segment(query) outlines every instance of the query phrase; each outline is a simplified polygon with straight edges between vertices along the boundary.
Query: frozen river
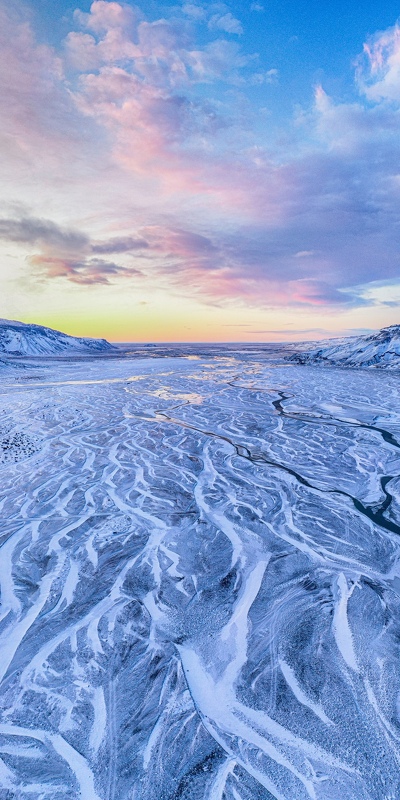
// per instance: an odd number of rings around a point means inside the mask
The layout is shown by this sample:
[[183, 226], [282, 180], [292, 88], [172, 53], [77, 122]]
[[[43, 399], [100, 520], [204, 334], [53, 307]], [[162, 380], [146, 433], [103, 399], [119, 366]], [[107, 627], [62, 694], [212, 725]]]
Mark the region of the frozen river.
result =
[[21, 362], [0, 372], [0, 800], [400, 800], [400, 376], [374, 370], [350, 371], [273, 363], [265, 351], [206, 350], [166, 354], [154, 347], [150, 356], [68, 361]]

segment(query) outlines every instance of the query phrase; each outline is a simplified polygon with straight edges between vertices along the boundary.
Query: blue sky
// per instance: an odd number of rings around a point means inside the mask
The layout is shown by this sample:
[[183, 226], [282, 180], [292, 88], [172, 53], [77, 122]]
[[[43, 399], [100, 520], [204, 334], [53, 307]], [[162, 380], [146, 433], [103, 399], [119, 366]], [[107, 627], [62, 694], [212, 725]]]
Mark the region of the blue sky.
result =
[[[354, 95], [352, 63], [368, 37], [393, 25], [400, 14], [399, 3], [391, 1], [354, 3], [343, 0], [331, 2], [321, 2], [317, 0], [301, 0], [294, 2], [287, 0], [269, 0], [265, 2], [229, 2], [229, 8], [233, 16], [243, 24], [243, 33], [240, 38], [248, 52], [258, 53], [260, 65], [265, 69], [277, 68], [282, 78], [274, 93], [274, 111], [277, 115], [290, 113], [292, 103], [309, 101], [314, 82], [326, 81], [327, 88]], [[59, 43], [68, 31], [74, 10], [78, 7], [84, 11], [90, 11], [91, 0], [74, 3], [55, 0], [37, 0], [31, 6], [35, 19], [36, 30], [47, 40]], [[145, 10], [148, 18], [155, 19], [175, 13], [180, 16], [179, 3], [159, 3], [147, 0], [145, 4], [126, 3], [134, 8], [138, 6]], [[213, 5], [202, 3], [203, 7]]]
[[[248, 87], [247, 95], [256, 108], [267, 108], [274, 125], [287, 124], [297, 104], [310, 104], [315, 84], [322, 83], [327, 91], [348, 99], [355, 97], [353, 62], [368, 37], [393, 25], [399, 14], [399, 5], [391, 0], [385, 3], [367, 2], [360, 4], [343, 0], [332, 2], [275, 0], [265, 2], [229, 2], [230, 13], [242, 24], [243, 32], [239, 37], [225, 33], [228, 38], [237, 39], [245, 53], [258, 55], [255, 62], [261, 70], [277, 70], [280, 79], [263, 86]], [[38, 0], [30, 4], [33, 26], [41, 40], [60, 45], [70, 29], [74, 11], [77, 7], [86, 12], [90, 11], [91, 0], [74, 3], [49, 0]], [[146, 4], [126, 3], [132, 7], [144, 10], [148, 19], [156, 20], [162, 17], [182, 17], [181, 7], [186, 3], [162, 3], [146, 0]], [[200, 19], [196, 27], [199, 41], [210, 39], [210, 32]], [[205, 8], [217, 3], [197, 4]]]
[[0, 222], [2, 315], [28, 319], [83, 333], [104, 333], [115, 339], [205, 339], [253, 339], [300, 338], [312, 328], [322, 335], [396, 323], [400, 301], [399, 196], [400, 35], [395, 5], [302, 2], [124, 3], [107, 1], [67, 3], [38, 0], [34, 3], [0, 3], [3, 69], [1, 136], [5, 154], [1, 177]]

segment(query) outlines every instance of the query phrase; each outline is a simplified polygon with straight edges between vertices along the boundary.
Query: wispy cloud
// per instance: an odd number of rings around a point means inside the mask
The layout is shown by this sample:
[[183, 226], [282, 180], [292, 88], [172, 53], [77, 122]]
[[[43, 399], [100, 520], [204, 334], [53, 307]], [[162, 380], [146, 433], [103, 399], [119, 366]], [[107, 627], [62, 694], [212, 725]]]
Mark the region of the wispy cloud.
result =
[[306, 328], [296, 329], [292, 328], [274, 329], [269, 329], [255, 330], [252, 332], [259, 334], [276, 334], [288, 336], [303, 334], [309, 334], [309, 333], [321, 335], [329, 335], [330, 331], [328, 329], [315, 327], [316, 328]]
[[105, 284], [116, 278], [125, 277], [135, 277], [143, 274], [137, 268], [124, 266], [96, 257], [100, 255], [136, 252], [148, 248], [147, 240], [130, 236], [113, 238], [105, 241], [92, 242], [88, 236], [80, 231], [63, 228], [51, 221], [32, 217], [24, 217], [19, 219], [7, 218], [0, 218], [0, 239], [39, 248], [39, 252], [29, 255], [29, 262], [40, 276], [47, 278], [65, 278], [73, 282], [83, 284]]
[[213, 15], [210, 20], [208, 24], [210, 29], [215, 29], [223, 31], [232, 34], [240, 35], [243, 34], [243, 27], [240, 21], [232, 15], [233, 14], [229, 12], [221, 15]]
[[131, 278], [141, 276], [141, 272], [135, 268], [130, 268], [124, 267], [113, 262], [106, 261], [98, 258], [90, 258], [80, 262], [70, 259], [53, 257], [42, 255], [33, 255], [29, 260], [30, 264], [37, 270], [38, 274], [47, 278], [64, 278], [74, 283], [82, 285], [104, 285], [112, 283], [114, 278]]
[[400, 27], [397, 23], [393, 27], [372, 36], [364, 45], [363, 55], [357, 60], [357, 78], [360, 89], [371, 101], [378, 102], [384, 100], [400, 103]]
[[131, 236], [126, 236], [124, 237], [115, 237], [103, 242], [95, 242], [91, 244], [91, 249], [92, 253], [101, 254], [108, 254], [127, 253], [145, 249], [149, 247], [149, 243], [145, 239]]
[[88, 237], [78, 231], [62, 228], [53, 222], [49, 220], [26, 216], [19, 219], [11, 218], [0, 218], [0, 238], [8, 241], [27, 244], [39, 244], [40, 246], [53, 247], [62, 252], [80, 252], [89, 246], [89, 242]]
[[[246, 31], [227, 6], [191, 3], [165, 9], [165, 16], [150, 20], [142, 11], [122, 3], [96, 0], [87, 13], [76, 9], [70, 31], [59, 49], [37, 42], [27, 19], [3, 3], [1, 32], [2, 42], [1, 136], [5, 144], [7, 182], [25, 195], [28, 181], [30, 213], [0, 218], [0, 238], [18, 246], [32, 269], [50, 283], [58, 279], [88, 285], [115, 283], [144, 275], [156, 288], [193, 297], [203, 303], [338, 309], [361, 307], [374, 302], [365, 288], [378, 279], [396, 281], [398, 273], [398, 244], [392, 232], [398, 229], [400, 187], [398, 122], [400, 90], [400, 33], [397, 25], [370, 38], [356, 64], [355, 83], [359, 94], [348, 102], [329, 96], [322, 86], [316, 88], [313, 106], [298, 112], [281, 143], [268, 132], [268, 115], [262, 127], [243, 93], [248, 86], [276, 92], [268, 85], [277, 80], [277, 68], [261, 69], [257, 55], [243, 45]], [[38, 183], [43, 187], [40, 202], [35, 193]], [[263, 11], [259, 3], [251, 4], [253, 12]]]
[[192, 3], [185, 3], [182, 7], [183, 13], [187, 15], [191, 18], [197, 20], [201, 20], [205, 18], [206, 14], [205, 9], [200, 5]]

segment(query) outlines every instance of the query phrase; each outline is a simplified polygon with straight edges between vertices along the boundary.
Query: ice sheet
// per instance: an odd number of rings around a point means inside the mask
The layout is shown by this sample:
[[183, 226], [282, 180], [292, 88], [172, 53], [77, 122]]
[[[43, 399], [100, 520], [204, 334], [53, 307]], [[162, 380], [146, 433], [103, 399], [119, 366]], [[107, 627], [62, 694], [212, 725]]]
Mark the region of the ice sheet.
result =
[[302, 800], [397, 800], [400, 796], [400, 411], [399, 378], [395, 373], [347, 371], [273, 362], [265, 350], [233, 348], [227, 354], [205, 347], [172, 353], [153, 348], [150, 356], [40, 363], [40, 359], [5, 369], [0, 378], [0, 584], [0, 798], [26, 800]]

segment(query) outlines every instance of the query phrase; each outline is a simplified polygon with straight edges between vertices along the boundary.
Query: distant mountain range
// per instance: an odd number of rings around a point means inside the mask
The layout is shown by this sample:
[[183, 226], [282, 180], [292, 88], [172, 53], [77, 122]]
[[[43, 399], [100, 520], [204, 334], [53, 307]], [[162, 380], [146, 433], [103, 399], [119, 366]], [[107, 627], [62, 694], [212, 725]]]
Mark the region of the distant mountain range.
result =
[[400, 325], [393, 325], [367, 336], [340, 338], [327, 340], [318, 343], [312, 342], [306, 343], [287, 359], [292, 362], [303, 364], [322, 364], [346, 367], [376, 367], [390, 369], [400, 369]]
[[[291, 345], [292, 353], [285, 358], [290, 362], [311, 365], [326, 365], [352, 368], [359, 367], [373, 367], [391, 369], [400, 369], [400, 325], [393, 325], [369, 335], [356, 337], [337, 338], [316, 342], [295, 343]], [[37, 356], [93, 354], [108, 353], [118, 349], [104, 339], [75, 337], [41, 325], [29, 324], [11, 320], [0, 319], [0, 360], [3, 364], [6, 356]]]
[[41, 355], [74, 354], [96, 352], [111, 351], [115, 348], [104, 339], [96, 339], [71, 336], [41, 325], [29, 324], [11, 320], [0, 319], [0, 355], [16, 356], [27, 355], [32, 356]]

